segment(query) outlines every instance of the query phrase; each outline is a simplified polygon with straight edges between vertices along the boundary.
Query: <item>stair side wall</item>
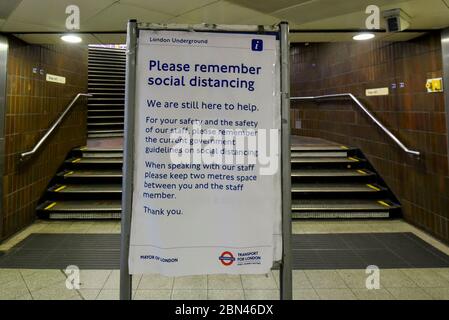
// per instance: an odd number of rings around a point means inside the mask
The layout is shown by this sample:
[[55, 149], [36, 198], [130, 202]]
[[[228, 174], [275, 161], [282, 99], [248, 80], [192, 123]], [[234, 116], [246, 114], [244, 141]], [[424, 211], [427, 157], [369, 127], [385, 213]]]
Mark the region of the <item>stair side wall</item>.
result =
[[[317, 137], [360, 148], [400, 201], [404, 217], [408, 221], [447, 243], [449, 242], [449, 178], [446, 118], [445, 105], [443, 93], [427, 93], [426, 79], [441, 77], [443, 72], [441, 39], [440, 32], [435, 32], [408, 41], [400, 42], [388, 42], [380, 41], [298, 44], [293, 46], [291, 52], [292, 96], [304, 96], [339, 93], [352, 93], [359, 98], [378, 119], [404, 142], [409, 148], [421, 151], [424, 156], [419, 160], [413, 159], [406, 154], [350, 101], [321, 101], [317, 103], [292, 103], [292, 125], [294, 134]], [[388, 87], [390, 93], [386, 96], [366, 96], [365, 89]]]
[[[3, 185], [3, 199], [2, 218], [3, 226], [0, 232], [0, 240], [7, 238], [34, 221], [36, 217], [35, 208], [46, 187], [69, 152], [74, 147], [84, 145], [86, 141], [86, 101], [79, 102], [36, 156], [23, 165], [18, 164], [19, 154], [32, 148], [75, 96], [78, 92], [87, 92], [87, 46], [59, 44], [55, 45], [38, 45], [26, 43], [14, 37], [10, 37], [7, 70], [7, 85], [5, 123], [5, 145]], [[67, 83], [63, 84], [46, 81], [46, 73], [65, 77]]]

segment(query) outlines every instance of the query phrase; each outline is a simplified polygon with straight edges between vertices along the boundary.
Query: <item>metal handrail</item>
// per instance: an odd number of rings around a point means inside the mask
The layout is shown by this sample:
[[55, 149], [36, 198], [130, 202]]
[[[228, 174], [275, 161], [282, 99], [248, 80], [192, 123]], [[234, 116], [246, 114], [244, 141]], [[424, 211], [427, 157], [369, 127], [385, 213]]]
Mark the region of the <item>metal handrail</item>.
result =
[[404, 145], [394, 134], [390, 131], [370, 112], [353, 94], [349, 93], [341, 93], [343, 94], [338, 94], [324, 95], [316, 96], [294, 97], [289, 98], [292, 100], [316, 100], [329, 98], [344, 97], [348, 97], [352, 99], [370, 118], [373, 122], [377, 124], [399, 147], [407, 153], [416, 156], [420, 156], [420, 151], [411, 150]]
[[20, 162], [24, 162], [29, 159], [35, 154], [48, 138], [60, 124], [69, 112], [73, 106], [81, 96], [92, 97], [92, 94], [80, 93], [78, 93], [75, 97], [68, 105], [64, 111], [47, 131], [44, 136], [40, 139], [32, 149], [26, 152], [21, 153], [19, 158]]

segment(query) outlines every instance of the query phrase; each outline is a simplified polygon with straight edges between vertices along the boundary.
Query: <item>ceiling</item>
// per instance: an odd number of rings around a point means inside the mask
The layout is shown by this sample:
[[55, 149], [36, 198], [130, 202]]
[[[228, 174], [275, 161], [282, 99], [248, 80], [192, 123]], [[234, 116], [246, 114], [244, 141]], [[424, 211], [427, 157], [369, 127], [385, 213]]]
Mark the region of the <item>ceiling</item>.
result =
[[[84, 43], [124, 43], [126, 36], [122, 33], [106, 33], [113, 31], [125, 31], [127, 20], [136, 19], [143, 22], [193, 24], [205, 23], [226, 24], [246, 24], [269, 25], [288, 20], [293, 31], [290, 37], [291, 42], [338, 41], [352, 40], [353, 32], [330, 32], [325, 30], [346, 29], [344, 30], [365, 29], [366, 7], [371, 4], [376, 4], [383, 10], [394, 8], [402, 8], [411, 18], [410, 29], [441, 29], [449, 26], [449, 0], [267, 0], [94, 0], [0, 0], [0, 32], [16, 33], [19, 38], [32, 43], [52, 43], [61, 41], [58, 34], [48, 34], [48, 32], [65, 32], [65, 21], [67, 17], [65, 10], [68, 5], [77, 5], [80, 9], [80, 31], [89, 33], [82, 34]], [[422, 34], [422, 32], [402, 32], [393, 34], [377, 33], [377, 39], [398, 41], [411, 39]]]

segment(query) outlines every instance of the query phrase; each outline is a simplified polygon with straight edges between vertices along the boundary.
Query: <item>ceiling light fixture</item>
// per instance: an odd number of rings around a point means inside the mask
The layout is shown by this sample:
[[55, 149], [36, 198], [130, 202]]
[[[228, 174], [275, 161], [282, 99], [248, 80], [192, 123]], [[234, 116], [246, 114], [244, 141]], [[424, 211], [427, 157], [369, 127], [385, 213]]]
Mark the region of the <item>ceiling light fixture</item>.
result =
[[73, 43], [80, 43], [82, 41], [81, 37], [78, 36], [73, 34], [66, 34], [62, 36], [61, 35], [61, 39], [66, 42]]
[[354, 36], [353, 35], [353, 40], [361, 41], [366, 40], [373, 39], [375, 36], [375, 34], [371, 33], [360, 33], [358, 34]]

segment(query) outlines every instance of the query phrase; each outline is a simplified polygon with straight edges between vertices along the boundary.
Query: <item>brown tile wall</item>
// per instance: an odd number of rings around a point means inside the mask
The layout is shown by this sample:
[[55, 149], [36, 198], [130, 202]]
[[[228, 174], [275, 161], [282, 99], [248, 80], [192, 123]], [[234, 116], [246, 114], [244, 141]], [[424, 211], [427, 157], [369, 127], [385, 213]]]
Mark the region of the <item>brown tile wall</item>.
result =
[[[292, 129], [297, 134], [322, 138], [359, 147], [369, 159], [401, 202], [404, 219], [449, 243], [449, 181], [446, 119], [443, 93], [427, 93], [425, 88], [426, 78], [442, 77], [442, 58], [440, 33], [436, 32], [405, 42], [381, 42], [371, 41], [363, 43], [349, 42], [342, 43], [300, 44], [293, 46], [291, 52], [292, 70], [292, 96], [302, 96], [351, 92], [356, 95], [380, 121], [402, 140], [407, 147], [423, 152], [420, 161], [409, 157], [397, 146], [359, 109], [353, 103], [346, 101], [328, 101], [300, 103], [296, 102], [292, 104], [293, 119], [301, 121], [301, 128]], [[390, 95], [379, 97], [365, 97], [365, 88], [390, 87]]]
[[[3, 224], [0, 236], [0, 240], [10, 236], [33, 221], [36, 217], [35, 210], [38, 200], [43, 194], [50, 180], [54, 175], [70, 150], [76, 146], [84, 145], [86, 141], [86, 104], [84, 99], [78, 103], [37, 155], [24, 164], [19, 164], [18, 159], [20, 153], [31, 149], [61, 113], [78, 92], [87, 92], [87, 47], [70, 45], [33, 45], [27, 44], [15, 38], [10, 38], [10, 47], [8, 55], [7, 82], [7, 97], [5, 121], [5, 170], [3, 178], [4, 189], [2, 214]], [[58, 75], [66, 77], [66, 84], [51, 83], [45, 80], [46, 73]], [[33, 74], [33, 68], [37, 68], [37, 72]], [[41, 75], [39, 69], [43, 70]]]

